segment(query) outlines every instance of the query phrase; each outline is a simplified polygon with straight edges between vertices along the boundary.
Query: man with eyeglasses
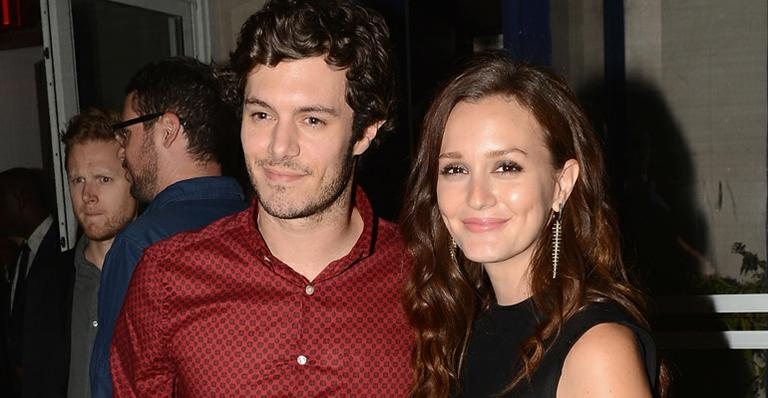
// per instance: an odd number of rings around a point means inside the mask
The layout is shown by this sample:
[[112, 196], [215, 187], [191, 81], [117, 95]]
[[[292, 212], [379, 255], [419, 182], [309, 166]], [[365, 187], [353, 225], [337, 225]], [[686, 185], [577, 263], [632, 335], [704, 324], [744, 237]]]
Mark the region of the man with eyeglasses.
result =
[[109, 347], [115, 325], [133, 272], [145, 249], [156, 242], [181, 232], [200, 228], [224, 216], [243, 210], [247, 206], [242, 189], [234, 178], [222, 176], [221, 148], [225, 139], [235, 134], [237, 123], [236, 116], [223, 100], [221, 84], [209, 66], [190, 58], [174, 57], [146, 65], [128, 82], [122, 117], [124, 121], [113, 126], [122, 147], [120, 155], [132, 180], [131, 195], [148, 206], [142, 214], [117, 235], [104, 261], [99, 292], [98, 319], [99, 327], [92, 353], [90, 372], [93, 397], [113, 397], [109, 363]]

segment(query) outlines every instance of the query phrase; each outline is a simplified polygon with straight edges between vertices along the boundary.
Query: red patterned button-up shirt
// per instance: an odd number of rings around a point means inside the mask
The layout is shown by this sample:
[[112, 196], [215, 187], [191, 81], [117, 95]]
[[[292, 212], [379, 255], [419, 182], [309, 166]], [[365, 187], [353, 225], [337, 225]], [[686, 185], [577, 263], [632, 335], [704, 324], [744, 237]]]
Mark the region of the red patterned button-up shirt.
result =
[[374, 216], [365, 195], [358, 188], [356, 205], [365, 223], [363, 232], [349, 254], [331, 263], [311, 282], [272, 255], [256, 227], [257, 206], [218, 221], [199, 231], [184, 233], [158, 243], [147, 249], [134, 275], [112, 340], [111, 359], [115, 397], [400, 397], [406, 394], [413, 379], [409, 359], [413, 337], [400, 302], [403, 283], [410, 269], [410, 260], [395, 226]]

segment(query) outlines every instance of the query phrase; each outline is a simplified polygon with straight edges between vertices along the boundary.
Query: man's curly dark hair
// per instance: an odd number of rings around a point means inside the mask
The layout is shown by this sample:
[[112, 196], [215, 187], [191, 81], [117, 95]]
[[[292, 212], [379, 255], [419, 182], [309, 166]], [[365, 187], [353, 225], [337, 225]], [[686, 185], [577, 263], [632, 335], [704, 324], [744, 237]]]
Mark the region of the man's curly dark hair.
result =
[[333, 67], [346, 70], [347, 86], [345, 99], [354, 112], [352, 131], [354, 140], [359, 139], [366, 127], [378, 122], [384, 122], [379, 131], [392, 130], [395, 86], [388, 29], [382, 16], [349, 0], [272, 0], [247, 20], [240, 31], [237, 47], [230, 55], [230, 63], [237, 77], [241, 98], [247, 76], [256, 66], [265, 65], [272, 67], [285, 60], [295, 60], [319, 56], [324, 56], [327, 63]]

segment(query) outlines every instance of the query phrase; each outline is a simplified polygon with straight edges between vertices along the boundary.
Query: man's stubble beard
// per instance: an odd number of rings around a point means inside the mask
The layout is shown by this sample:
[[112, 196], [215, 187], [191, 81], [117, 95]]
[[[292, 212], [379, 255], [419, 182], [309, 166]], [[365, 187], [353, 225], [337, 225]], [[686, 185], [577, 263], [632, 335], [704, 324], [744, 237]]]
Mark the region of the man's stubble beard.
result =
[[97, 226], [86, 226], [81, 222], [80, 224], [83, 229], [83, 233], [92, 241], [105, 241], [114, 238], [120, 230], [126, 226], [133, 218], [133, 214], [129, 213], [121, 213], [113, 216], [109, 216], [104, 224]]
[[353, 154], [353, 143], [349, 143], [348, 147], [342, 160], [338, 175], [326, 185], [320, 187], [319, 192], [316, 192], [318, 198], [309, 198], [303, 205], [299, 204], [292, 208], [281, 208], [276, 204], [281, 203], [280, 197], [280, 193], [287, 191], [286, 187], [275, 187], [271, 188], [277, 193], [272, 201], [268, 202], [258, 195], [258, 189], [254, 181], [255, 170], [261, 164], [265, 163], [274, 164], [280, 164], [280, 162], [258, 161], [248, 165], [248, 170], [251, 176], [252, 185], [256, 191], [258, 200], [262, 208], [272, 217], [283, 219], [296, 219], [312, 217], [319, 218], [327, 211], [336, 205], [350, 184], [355, 166], [355, 158]]
[[132, 183], [130, 189], [130, 194], [140, 202], [145, 203], [151, 202], [154, 198], [157, 181], [158, 165], [157, 152], [147, 134], [143, 138], [141, 149], [143, 159], [144, 157], [143, 167], [137, 171], [126, 161], [124, 161], [124, 166], [131, 176]]

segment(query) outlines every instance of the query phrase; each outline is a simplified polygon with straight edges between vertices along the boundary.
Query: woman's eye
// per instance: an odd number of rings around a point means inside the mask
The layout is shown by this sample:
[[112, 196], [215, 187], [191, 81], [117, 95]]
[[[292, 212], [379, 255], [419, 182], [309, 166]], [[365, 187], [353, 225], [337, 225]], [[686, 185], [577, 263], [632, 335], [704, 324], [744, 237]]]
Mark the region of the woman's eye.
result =
[[263, 112], [254, 112], [252, 115], [253, 118], [259, 120], [264, 120], [268, 118], [268, 117], [267, 113]]
[[99, 179], [101, 183], [108, 183], [112, 181], [112, 179], [111, 177], [103, 176], [99, 178]]
[[464, 167], [457, 165], [446, 165], [448, 166], [444, 166], [440, 171], [440, 175], [445, 175], [466, 174], [466, 170]]
[[499, 165], [498, 166], [495, 171], [501, 173], [505, 174], [510, 173], [514, 173], [522, 171], [522, 167], [518, 164], [514, 162], [504, 162]]

